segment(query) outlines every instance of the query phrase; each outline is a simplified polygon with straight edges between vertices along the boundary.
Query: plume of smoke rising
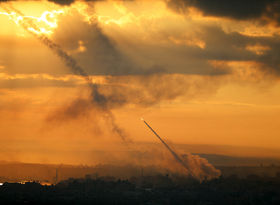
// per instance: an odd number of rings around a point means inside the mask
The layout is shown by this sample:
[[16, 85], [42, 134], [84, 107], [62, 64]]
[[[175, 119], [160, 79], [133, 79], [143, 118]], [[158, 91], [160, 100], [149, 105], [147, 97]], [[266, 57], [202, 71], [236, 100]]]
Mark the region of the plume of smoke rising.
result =
[[184, 155], [183, 156], [183, 160], [185, 164], [188, 164], [189, 170], [189, 171], [193, 177], [194, 177], [201, 180], [210, 179], [219, 177], [221, 175], [221, 171], [217, 169], [211, 164], [207, 161], [208, 160], [197, 155], [193, 155], [189, 153]]
[[[91, 157], [95, 164], [109, 164], [118, 166], [133, 165], [131, 166], [147, 167], [151, 166], [158, 170], [162, 170], [162, 173], [174, 173], [186, 176], [190, 176], [201, 181], [207, 179], [207, 180], [219, 177], [221, 172], [218, 170], [205, 159], [197, 155], [193, 155], [180, 150], [176, 150], [183, 162], [188, 165], [189, 169], [187, 169], [177, 162], [167, 149], [162, 149], [162, 144], [152, 143], [140, 143], [134, 143], [129, 146], [129, 150], [126, 146], [123, 152], [118, 145], [117, 148], [115, 143], [112, 148], [110, 147], [109, 151], [103, 152], [95, 152]], [[107, 147], [111, 145], [106, 144]]]
[[206, 179], [218, 177], [220, 175], [220, 171], [214, 168], [206, 159], [198, 157], [199, 156], [194, 156], [190, 154], [185, 155], [185, 160], [181, 159], [181, 157], [164, 141], [153, 129], [144, 119], [143, 121], [146, 125], [156, 136], [167, 149], [172, 155], [177, 162], [184, 167], [189, 174], [190, 175], [195, 178], [202, 180], [206, 178]]
[[[124, 140], [127, 138], [123, 130], [116, 124], [114, 116], [110, 110], [107, 105], [108, 99], [103, 94], [99, 92], [98, 84], [94, 83], [91, 77], [87, 74], [83, 68], [79, 66], [75, 59], [66, 53], [59, 45], [55, 43], [46, 36], [42, 34], [38, 34], [34, 32], [29, 29], [30, 27], [36, 29], [34, 30], [39, 30], [35, 23], [30, 19], [26, 20], [22, 19], [22, 21], [19, 21], [20, 25], [24, 28], [24, 30], [31, 34], [36, 38], [42, 43], [49, 48], [63, 61], [65, 65], [71, 69], [75, 74], [83, 76], [89, 86], [91, 90], [91, 102], [95, 106], [97, 106], [103, 118], [107, 120], [108, 123], [111, 127], [113, 132], [119, 136]], [[25, 16], [22, 12], [13, 7], [14, 6], [9, 5], [9, 8], [2, 6], [8, 13], [12, 11], [16, 13], [21, 16]]]

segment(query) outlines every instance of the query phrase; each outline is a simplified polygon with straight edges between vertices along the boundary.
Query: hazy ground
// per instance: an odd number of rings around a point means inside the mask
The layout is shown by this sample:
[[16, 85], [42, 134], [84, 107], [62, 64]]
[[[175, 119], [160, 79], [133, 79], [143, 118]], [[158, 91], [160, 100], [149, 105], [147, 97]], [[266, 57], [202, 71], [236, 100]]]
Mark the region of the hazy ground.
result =
[[[112, 176], [124, 179], [135, 176], [163, 174], [167, 174], [175, 171], [162, 166], [142, 165], [144, 166], [129, 164], [98, 164], [94, 166], [80, 165], [52, 164], [25, 163], [15, 162], [10, 162], [0, 161], [0, 182], [5, 182], [34, 181], [32, 180], [43, 182], [55, 183], [57, 181], [65, 180], [69, 178], [78, 178], [86, 176], [84, 175], [99, 176]], [[239, 157], [211, 154], [197, 154], [206, 159], [217, 168], [221, 170], [223, 176], [235, 175], [243, 177], [253, 174], [260, 176], [276, 176], [276, 174], [280, 172], [280, 160], [276, 158]]]

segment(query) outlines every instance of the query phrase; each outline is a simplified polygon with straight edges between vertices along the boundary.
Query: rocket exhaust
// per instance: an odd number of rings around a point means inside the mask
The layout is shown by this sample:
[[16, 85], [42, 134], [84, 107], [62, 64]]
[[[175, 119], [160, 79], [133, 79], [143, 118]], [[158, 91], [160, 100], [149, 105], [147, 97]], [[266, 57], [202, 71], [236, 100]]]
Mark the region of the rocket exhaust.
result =
[[189, 168], [174, 150], [172, 150], [169, 146], [156, 132], [142, 117], [141, 119], [145, 124], [154, 134], [162, 143], [168, 150], [179, 164], [181, 164], [181, 166], [182, 166], [189, 172], [190, 172], [191, 175], [194, 175], [191, 172], [191, 170]]

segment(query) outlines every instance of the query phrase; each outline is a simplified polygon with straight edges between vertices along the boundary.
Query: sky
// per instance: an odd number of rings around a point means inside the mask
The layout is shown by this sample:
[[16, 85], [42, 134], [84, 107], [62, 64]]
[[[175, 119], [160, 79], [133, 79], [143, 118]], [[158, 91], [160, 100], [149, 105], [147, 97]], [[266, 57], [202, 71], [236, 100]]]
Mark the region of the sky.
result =
[[[91, 163], [91, 152], [110, 150], [124, 151], [139, 143], [159, 143], [140, 119], [144, 118], [165, 140], [172, 144], [214, 145], [200, 152], [217, 153], [216, 146], [242, 147], [242, 155], [272, 156], [270, 150], [280, 150], [280, 80], [280, 2], [276, 0], [210, 0], [165, 0], [81, 1], [67, 0], [57, 1], [0, 1], [0, 141], [1, 145], [0, 160], [13, 160], [39, 162], [48, 162]], [[239, 155], [237, 147], [226, 154]], [[251, 153], [253, 147], [267, 151]], [[250, 146], [250, 152], [243, 151]]]

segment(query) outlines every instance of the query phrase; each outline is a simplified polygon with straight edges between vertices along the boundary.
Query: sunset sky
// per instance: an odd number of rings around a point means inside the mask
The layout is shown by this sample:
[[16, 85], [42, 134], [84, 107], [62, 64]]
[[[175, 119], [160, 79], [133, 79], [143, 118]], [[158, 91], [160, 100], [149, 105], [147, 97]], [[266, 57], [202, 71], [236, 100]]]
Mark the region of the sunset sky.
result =
[[[164, 139], [173, 144], [186, 144], [241, 147], [254, 147], [265, 150], [280, 150], [280, 2], [276, 0], [170, 0], [76, 1], [72, 0], [52, 1], [0, 1], [0, 144], [0, 160], [13, 160], [39, 162], [49, 162], [90, 163], [82, 153], [103, 150], [125, 150], [127, 145], [147, 142], [151, 143], [158, 142], [140, 119], [142, 116]], [[94, 96], [88, 81], [97, 86], [98, 96]], [[259, 156], [270, 156], [269, 151], [259, 153], [255, 152]], [[238, 150], [232, 149], [228, 154], [239, 155]], [[215, 149], [208, 148], [205, 153], [216, 153]], [[80, 68], [86, 74], [82, 75], [75, 68]], [[49, 39], [50, 45], [41, 39]], [[52, 44], [60, 47], [53, 48]]]

